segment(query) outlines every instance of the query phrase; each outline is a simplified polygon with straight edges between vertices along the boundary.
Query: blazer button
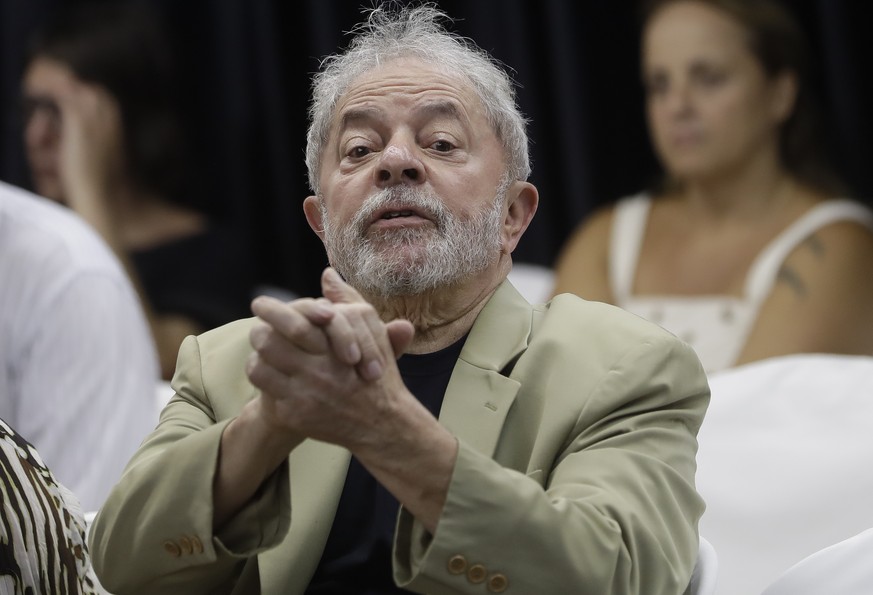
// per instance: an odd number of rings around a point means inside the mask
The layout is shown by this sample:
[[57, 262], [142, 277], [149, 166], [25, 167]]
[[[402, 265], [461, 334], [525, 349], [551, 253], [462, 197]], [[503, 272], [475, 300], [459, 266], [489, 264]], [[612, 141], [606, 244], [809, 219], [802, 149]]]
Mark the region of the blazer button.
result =
[[179, 557], [181, 554], [181, 550], [179, 546], [174, 541], [168, 540], [163, 543], [163, 546], [166, 552], [175, 557]]
[[506, 590], [508, 586], [508, 580], [503, 574], [497, 573], [489, 577], [488, 581], [487, 586], [488, 591], [495, 593], [500, 593]]
[[204, 549], [203, 545], [201, 541], [197, 536], [192, 536], [191, 540], [194, 553], [198, 554], [203, 553]]
[[193, 552], [193, 548], [191, 540], [186, 536], [182, 536], [179, 540], [179, 544], [183, 553], [189, 555]]
[[449, 559], [448, 564], [448, 571], [452, 574], [456, 575], [461, 574], [465, 571], [467, 566], [467, 562], [464, 556], [460, 555], [455, 555]]
[[470, 582], [476, 584], [480, 583], [484, 581], [487, 575], [487, 570], [482, 564], [476, 564], [471, 566], [467, 572], [467, 577]]

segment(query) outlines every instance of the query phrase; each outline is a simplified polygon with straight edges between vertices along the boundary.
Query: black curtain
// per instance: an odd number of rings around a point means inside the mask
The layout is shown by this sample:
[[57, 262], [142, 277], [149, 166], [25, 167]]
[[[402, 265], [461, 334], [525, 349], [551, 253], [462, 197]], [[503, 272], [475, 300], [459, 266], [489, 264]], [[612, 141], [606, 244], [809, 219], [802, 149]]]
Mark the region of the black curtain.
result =
[[[348, 42], [344, 33], [360, 20], [360, 2], [333, 0], [153, 0], [164, 15], [179, 74], [179, 96], [190, 147], [191, 174], [197, 190], [188, 200], [247, 231], [256, 257], [252, 265], [260, 282], [280, 286], [303, 295], [318, 294], [318, 275], [326, 262], [320, 242], [306, 224], [300, 204], [308, 192], [303, 160], [309, 81], [321, 58]], [[516, 70], [521, 108], [530, 119], [534, 171], [532, 179], [542, 193], [538, 215], [516, 251], [516, 261], [551, 265], [571, 229], [595, 208], [646, 185], [658, 171], [645, 128], [639, 72], [639, 40], [634, 0], [441, 0], [437, 3], [456, 19], [455, 28]], [[865, 5], [855, 0], [796, 0], [788, 2], [808, 33], [816, 61], [813, 81], [823, 108], [832, 160], [858, 198], [867, 202], [873, 191], [873, 122], [867, 106], [873, 104], [869, 65], [864, 61], [871, 48]], [[26, 187], [30, 186], [22, 153], [20, 118], [17, 111], [23, 47], [28, 36], [53, 5], [63, 0], [0, 0], [0, 110], [3, 115], [0, 145], [0, 179]]]

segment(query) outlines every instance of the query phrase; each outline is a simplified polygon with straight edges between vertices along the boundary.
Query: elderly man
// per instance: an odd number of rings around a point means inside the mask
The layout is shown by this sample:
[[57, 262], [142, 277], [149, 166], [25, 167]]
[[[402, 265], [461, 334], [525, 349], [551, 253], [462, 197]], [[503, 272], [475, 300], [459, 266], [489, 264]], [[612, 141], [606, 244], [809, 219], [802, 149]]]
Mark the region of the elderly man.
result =
[[697, 521], [704, 507], [694, 488], [696, 438], [710, 393], [692, 350], [657, 327], [612, 307], [564, 295], [543, 306], [530, 306], [506, 280], [514, 249], [536, 210], [538, 194], [528, 181], [527, 137], [509, 77], [483, 52], [439, 26], [440, 13], [429, 6], [391, 12], [373, 10], [346, 53], [330, 58], [315, 79], [307, 157], [313, 194], [303, 204], [310, 224], [323, 240], [332, 266], [322, 276], [323, 298], [284, 303], [261, 297], [252, 304], [256, 316], [185, 341], [174, 381], [177, 393], [163, 413], [160, 425], [135, 456], [92, 529], [93, 556], [100, 580], [114, 593], [486, 593], [683, 593], [688, 585], [697, 550]]

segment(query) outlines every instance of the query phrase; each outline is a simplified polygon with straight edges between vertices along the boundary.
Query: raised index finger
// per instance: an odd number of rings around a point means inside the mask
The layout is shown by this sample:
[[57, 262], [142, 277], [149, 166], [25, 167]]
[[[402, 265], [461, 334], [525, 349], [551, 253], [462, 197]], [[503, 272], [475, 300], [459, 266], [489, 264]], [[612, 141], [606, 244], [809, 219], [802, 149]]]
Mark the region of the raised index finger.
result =
[[337, 303], [349, 303], [362, 302], [366, 301], [356, 289], [344, 281], [340, 275], [331, 267], [327, 267], [324, 271], [321, 278], [322, 292], [324, 296], [332, 302]]

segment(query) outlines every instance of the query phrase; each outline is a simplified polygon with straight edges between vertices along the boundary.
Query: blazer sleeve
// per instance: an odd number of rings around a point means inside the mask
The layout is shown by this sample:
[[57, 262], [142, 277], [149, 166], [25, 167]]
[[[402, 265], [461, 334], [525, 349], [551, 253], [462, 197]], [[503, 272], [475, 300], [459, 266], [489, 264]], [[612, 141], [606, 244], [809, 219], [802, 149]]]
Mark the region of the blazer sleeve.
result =
[[[515, 368], [538, 369], [537, 379], [518, 378], [523, 390], [543, 392], [545, 414], [525, 426], [523, 432], [538, 432], [538, 443], [559, 434], [550, 464], [526, 469], [510, 469], [470, 447], [462, 439], [447, 498], [436, 532], [431, 535], [404, 509], [399, 516], [394, 556], [396, 580], [407, 589], [435, 594], [500, 592], [513, 593], [572, 593], [585, 595], [678, 594], [686, 591], [697, 554], [697, 524], [704, 506], [694, 486], [696, 438], [708, 402], [710, 389], [694, 351], [670, 335], [661, 331], [639, 335], [618, 351], [592, 340], [592, 353], [559, 339], [538, 353], [536, 347], [523, 357]], [[568, 432], [562, 431], [561, 415], [571, 415]], [[603, 368], [595, 375], [587, 362], [594, 360]], [[527, 437], [504, 435], [501, 440], [523, 440]], [[578, 403], [576, 410], [560, 403]]]
[[[112, 593], [158, 593], [165, 594], [230, 593], [240, 575], [257, 575], [256, 554], [277, 545], [288, 531], [290, 520], [290, 492], [287, 462], [265, 483], [257, 496], [216, 534], [212, 530], [213, 508], [212, 488], [222, 432], [231, 419], [219, 420], [202, 380], [202, 362], [199, 338], [188, 337], [181, 346], [173, 384], [176, 394], [162, 412], [158, 427], [144, 442], [128, 464], [121, 479], [98, 514], [90, 531], [89, 543], [94, 567], [103, 586]], [[245, 399], [238, 396], [240, 408]]]

